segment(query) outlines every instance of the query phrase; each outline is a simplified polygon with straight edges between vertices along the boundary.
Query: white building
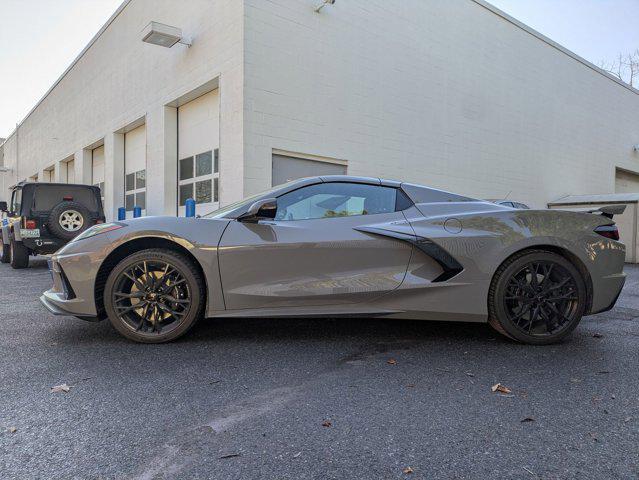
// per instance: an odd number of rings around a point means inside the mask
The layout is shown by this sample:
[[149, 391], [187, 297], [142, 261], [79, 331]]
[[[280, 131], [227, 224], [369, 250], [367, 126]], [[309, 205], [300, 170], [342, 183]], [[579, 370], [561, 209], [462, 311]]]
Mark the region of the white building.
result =
[[[0, 162], [10, 171], [0, 174], [0, 199], [6, 199], [8, 186], [23, 179], [102, 184], [107, 215], [113, 217], [119, 206], [142, 205], [148, 214], [176, 214], [186, 197], [195, 196], [201, 213], [291, 178], [326, 172], [404, 179], [483, 198], [509, 197], [538, 207], [565, 195], [639, 191], [639, 153], [632, 148], [639, 143], [639, 92], [481, 0], [340, 0], [316, 13], [318, 0], [127, 0], [0, 148]], [[143, 30], [152, 21], [178, 27], [193, 45], [177, 44], [170, 48], [142, 42]]]

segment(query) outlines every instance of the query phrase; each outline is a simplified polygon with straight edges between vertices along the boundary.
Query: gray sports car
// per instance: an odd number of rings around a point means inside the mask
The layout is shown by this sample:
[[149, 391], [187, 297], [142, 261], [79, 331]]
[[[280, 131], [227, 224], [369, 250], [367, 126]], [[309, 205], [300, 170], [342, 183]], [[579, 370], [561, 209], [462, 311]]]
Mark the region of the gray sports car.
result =
[[511, 339], [532, 344], [546, 344], [559, 341], [575, 328], [583, 316], [611, 309], [623, 287], [625, 250], [611, 216], [624, 210], [616, 205], [588, 213], [551, 210], [518, 210], [414, 184], [348, 176], [324, 176], [294, 181], [199, 218], [148, 217], [93, 226], [55, 254], [49, 261], [55, 284], [40, 299], [51, 312], [91, 320], [108, 319], [122, 335], [140, 342], [158, 343], [173, 340], [186, 333], [200, 317], [362, 316], [476, 322], [486, 322]]

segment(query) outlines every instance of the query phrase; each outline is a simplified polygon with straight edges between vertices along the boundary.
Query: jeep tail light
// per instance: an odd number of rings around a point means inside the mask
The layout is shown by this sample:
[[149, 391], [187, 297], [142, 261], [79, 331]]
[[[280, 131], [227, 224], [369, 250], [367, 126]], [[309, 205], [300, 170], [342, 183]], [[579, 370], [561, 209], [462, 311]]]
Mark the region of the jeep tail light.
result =
[[64, 196], [63, 199], [65, 201], [73, 201], [73, 196]]
[[600, 235], [610, 239], [619, 241], [620, 237], [618, 229], [616, 225], [605, 225], [597, 227], [594, 231]]
[[25, 228], [28, 229], [36, 229], [37, 227], [36, 221], [34, 220], [26, 220], [25, 223]]

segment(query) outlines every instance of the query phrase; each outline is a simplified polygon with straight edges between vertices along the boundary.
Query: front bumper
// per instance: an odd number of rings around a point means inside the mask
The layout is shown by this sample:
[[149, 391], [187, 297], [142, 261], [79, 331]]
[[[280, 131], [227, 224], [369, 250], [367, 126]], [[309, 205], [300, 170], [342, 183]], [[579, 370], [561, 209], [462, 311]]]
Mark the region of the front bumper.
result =
[[80, 314], [71, 310], [67, 310], [68, 306], [68, 301], [59, 299], [55, 293], [50, 290], [46, 292], [40, 297], [40, 301], [45, 308], [52, 314], [62, 316], [74, 316], [81, 319], [94, 322], [102, 320], [100, 318], [83, 314]]
[[[84, 278], [84, 270], [66, 262], [70, 260], [75, 263], [82, 260], [82, 256], [74, 256], [67, 258], [55, 255], [48, 262], [53, 284], [51, 288], [40, 297], [40, 301], [47, 310], [56, 315], [73, 316], [90, 321], [96, 321], [100, 320], [96, 312], [93, 294], [93, 283]], [[67, 276], [63, 263], [67, 266], [67, 270], [71, 274]], [[82, 278], [75, 278], [80, 274]]]

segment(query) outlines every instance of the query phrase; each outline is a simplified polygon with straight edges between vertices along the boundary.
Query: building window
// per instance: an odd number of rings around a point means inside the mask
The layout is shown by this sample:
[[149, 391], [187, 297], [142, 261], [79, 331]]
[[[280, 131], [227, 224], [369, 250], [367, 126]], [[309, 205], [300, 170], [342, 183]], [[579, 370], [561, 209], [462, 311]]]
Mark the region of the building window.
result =
[[[135, 206], [139, 206], [142, 210], [146, 210], [146, 169], [125, 175], [125, 207], [128, 212], [133, 211]], [[103, 182], [100, 187], [103, 188]]]
[[104, 186], [105, 186], [104, 182], [100, 182], [93, 185], [97, 187], [100, 189], [100, 193], [102, 204], [104, 205], [105, 198], [104, 195]]
[[218, 191], [219, 187], [219, 148], [212, 151], [208, 151], [189, 157], [184, 158], [179, 160], [179, 206], [185, 206], [187, 199], [192, 198], [196, 201], [196, 204], [209, 204], [218, 202], [219, 195]]

